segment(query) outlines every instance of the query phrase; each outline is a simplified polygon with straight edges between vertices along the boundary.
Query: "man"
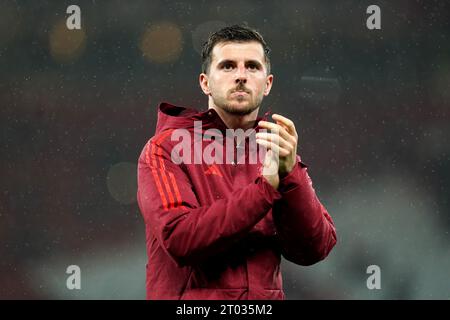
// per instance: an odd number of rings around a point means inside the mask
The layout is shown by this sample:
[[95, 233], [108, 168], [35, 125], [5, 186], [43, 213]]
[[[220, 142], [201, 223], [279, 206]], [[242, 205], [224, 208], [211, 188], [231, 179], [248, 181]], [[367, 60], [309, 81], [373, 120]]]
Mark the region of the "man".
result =
[[[146, 224], [147, 261], [147, 299], [284, 299], [280, 266], [281, 256], [299, 265], [311, 265], [325, 258], [336, 243], [336, 233], [332, 220], [316, 195], [304, 164], [296, 154], [298, 138], [294, 123], [281, 115], [272, 115], [274, 123], [256, 118], [263, 98], [269, 94], [274, 78], [270, 72], [269, 49], [260, 34], [246, 27], [232, 25], [212, 34], [204, 46], [202, 55], [203, 63], [199, 80], [201, 88], [208, 97], [208, 110], [202, 112], [165, 103], [160, 104], [155, 136], [146, 144], [140, 156], [138, 166], [138, 203]], [[252, 135], [228, 135], [230, 129], [241, 129], [254, 134], [257, 144], [268, 151], [254, 163], [249, 161], [255, 150], [249, 146]], [[241, 150], [230, 158], [217, 148], [213, 159], [226, 161], [205, 161], [205, 154], [211, 155], [212, 144], [232, 146], [232, 151]], [[183, 134], [186, 139], [180, 151], [180, 138]], [[209, 136], [205, 139], [206, 133], [216, 132], [213, 139]], [[196, 157], [202, 161], [189, 161]]]

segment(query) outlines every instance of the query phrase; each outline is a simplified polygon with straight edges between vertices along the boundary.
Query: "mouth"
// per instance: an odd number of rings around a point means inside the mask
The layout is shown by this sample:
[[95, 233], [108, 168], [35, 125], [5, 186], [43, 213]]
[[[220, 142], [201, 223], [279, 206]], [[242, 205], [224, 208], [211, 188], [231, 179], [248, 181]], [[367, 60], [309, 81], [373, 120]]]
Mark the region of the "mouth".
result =
[[235, 96], [239, 96], [243, 95], [242, 96], [250, 94], [246, 91], [242, 90], [238, 90], [238, 91], [231, 92], [233, 93], [230, 95]]
[[249, 97], [248, 98], [248, 93], [244, 91], [236, 91], [231, 94], [231, 98], [234, 99], [236, 99], [238, 101], [247, 101]]

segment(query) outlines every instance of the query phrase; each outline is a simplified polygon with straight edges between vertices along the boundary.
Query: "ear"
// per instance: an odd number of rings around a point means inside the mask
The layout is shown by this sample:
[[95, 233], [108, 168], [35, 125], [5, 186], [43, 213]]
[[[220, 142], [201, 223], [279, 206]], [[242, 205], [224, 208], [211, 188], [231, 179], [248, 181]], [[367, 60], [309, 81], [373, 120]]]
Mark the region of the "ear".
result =
[[271, 74], [267, 76], [266, 81], [266, 87], [263, 94], [265, 95], [263, 96], [267, 96], [269, 94], [272, 87], [273, 81], [273, 74]]
[[204, 73], [201, 73], [199, 77], [199, 83], [201, 87], [201, 88], [205, 95], [210, 95], [209, 82], [208, 76]]

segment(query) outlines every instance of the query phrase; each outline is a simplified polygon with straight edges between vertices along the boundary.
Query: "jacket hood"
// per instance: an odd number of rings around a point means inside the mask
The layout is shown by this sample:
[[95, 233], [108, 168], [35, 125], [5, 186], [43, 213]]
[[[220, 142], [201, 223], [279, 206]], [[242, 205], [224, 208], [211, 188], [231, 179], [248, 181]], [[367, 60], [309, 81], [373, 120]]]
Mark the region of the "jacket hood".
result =
[[[161, 102], [158, 107], [158, 116], [155, 135], [168, 129], [180, 129], [182, 128], [187, 129], [194, 128], [194, 121], [201, 121], [203, 130], [215, 128], [224, 132], [228, 128], [214, 109], [210, 109], [202, 111], [187, 107], [178, 106], [165, 102]], [[271, 112], [267, 111], [263, 117], [258, 117], [256, 123], [261, 120], [266, 120]], [[255, 128], [257, 127], [255, 123]]]

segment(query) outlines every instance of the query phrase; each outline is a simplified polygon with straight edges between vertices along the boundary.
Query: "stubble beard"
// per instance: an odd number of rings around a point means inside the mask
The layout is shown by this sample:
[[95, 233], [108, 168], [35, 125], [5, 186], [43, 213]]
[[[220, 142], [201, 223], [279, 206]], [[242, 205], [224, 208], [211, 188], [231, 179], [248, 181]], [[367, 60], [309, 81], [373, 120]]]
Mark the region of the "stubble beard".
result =
[[254, 111], [259, 108], [262, 101], [257, 101], [253, 102], [251, 99], [239, 98], [235, 100], [237, 103], [241, 103], [243, 101], [248, 101], [248, 103], [245, 107], [237, 105], [236, 104], [235, 106], [233, 102], [230, 103], [226, 98], [223, 98], [219, 99], [213, 99], [213, 101], [216, 106], [224, 111], [229, 114], [239, 116], [244, 116], [250, 114]]
[[217, 106], [226, 112], [230, 114], [239, 116], [243, 116], [247, 115], [251, 113], [259, 107], [260, 106], [254, 105], [249, 105], [244, 108], [240, 107], [236, 107], [232, 105], [228, 104], [225, 104], [221, 106]]

